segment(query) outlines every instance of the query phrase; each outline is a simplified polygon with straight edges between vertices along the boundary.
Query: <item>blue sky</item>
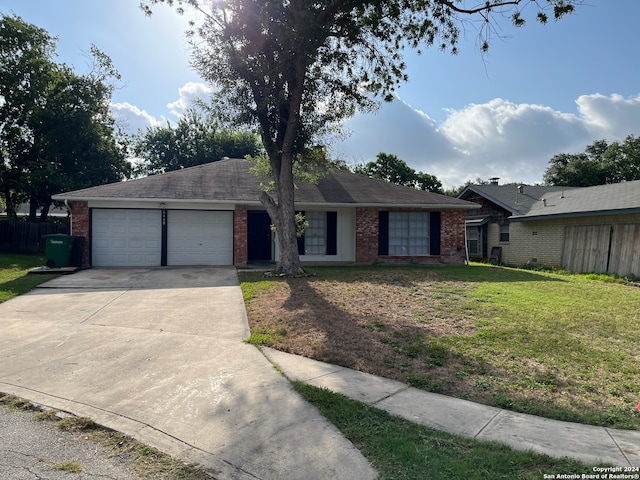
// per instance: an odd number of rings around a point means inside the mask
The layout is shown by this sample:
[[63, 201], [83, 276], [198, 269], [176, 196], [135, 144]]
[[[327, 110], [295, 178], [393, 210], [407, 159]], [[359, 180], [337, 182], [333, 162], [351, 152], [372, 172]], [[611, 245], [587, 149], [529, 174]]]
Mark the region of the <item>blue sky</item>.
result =
[[[515, 29], [507, 22], [497, 24], [490, 52], [483, 56], [477, 48], [477, 35], [472, 25], [468, 26], [457, 56], [431, 49], [420, 56], [407, 52], [409, 83], [399, 88], [395, 102], [383, 105], [377, 114], [358, 115], [347, 122], [350, 138], [331, 147], [334, 154], [352, 163], [370, 161], [380, 151], [398, 155], [413, 167], [435, 175], [449, 188], [477, 178], [501, 177], [501, 181], [539, 182], [553, 154], [580, 152], [596, 139], [623, 140], [628, 134], [640, 135], [640, 30], [636, 26], [640, 13], [639, 0], [589, 0], [571, 16], [541, 27], [531, 20], [524, 28]], [[183, 33], [187, 22], [168, 7], [160, 6], [149, 19], [138, 8], [139, 0], [0, 0], [0, 12], [16, 14], [58, 36], [58, 61], [73, 65], [80, 73], [88, 67], [85, 53], [93, 43], [110, 55], [123, 78], [113, 100], [113, 112], [131, 130], [177, 119], [195, 96], [207, 97], [208, 87], [189, 66], [189, 49]]]

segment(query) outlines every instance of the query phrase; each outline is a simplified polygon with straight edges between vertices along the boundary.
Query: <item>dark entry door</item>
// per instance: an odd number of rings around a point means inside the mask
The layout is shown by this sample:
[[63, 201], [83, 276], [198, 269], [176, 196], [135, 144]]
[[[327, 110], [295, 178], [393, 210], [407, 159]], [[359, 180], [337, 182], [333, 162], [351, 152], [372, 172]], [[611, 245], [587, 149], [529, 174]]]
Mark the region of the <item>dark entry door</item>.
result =
[[266, 211], [248, 211], [247, 225], [248, 231], [248, 261], [272, 261], [271, 252], [271, 220]]

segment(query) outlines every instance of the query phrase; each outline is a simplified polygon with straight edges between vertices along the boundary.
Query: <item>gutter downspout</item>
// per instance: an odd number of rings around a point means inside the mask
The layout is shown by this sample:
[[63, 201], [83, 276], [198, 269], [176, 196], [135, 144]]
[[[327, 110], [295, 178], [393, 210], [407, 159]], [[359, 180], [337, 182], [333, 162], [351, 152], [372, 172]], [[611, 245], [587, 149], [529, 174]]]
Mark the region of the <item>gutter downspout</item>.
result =
[[465, 249], [466, 265], [468, 266], [470, 264], [468, 248], [467, 228], [466, 225], [466, 218], [465, 220], [464, 231], [465, 243], [464, 247]]
[[70, 225], [69, 234], [72, 235], [73, 233], [73, 217], [72, 217], [70, 208], [68, 204], [68, 199], [64, 199], [64, 204], [68, 211], [69, 217], [69, 227]]

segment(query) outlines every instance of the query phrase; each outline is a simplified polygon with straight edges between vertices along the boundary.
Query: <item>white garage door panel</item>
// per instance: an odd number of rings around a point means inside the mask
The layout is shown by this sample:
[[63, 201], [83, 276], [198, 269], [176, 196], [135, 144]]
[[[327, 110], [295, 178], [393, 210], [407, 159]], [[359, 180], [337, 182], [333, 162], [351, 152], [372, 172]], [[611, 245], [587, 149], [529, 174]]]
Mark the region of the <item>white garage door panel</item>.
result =
[[167, 265], [231, 265], [233, 261], [233, 211], [193, 211], [169, 210], [167, 220]]
[[106, 209], [93, 209], [92, 214], [92, 266], [161, 266], [161, 212], [157, 210], [128, 210]]

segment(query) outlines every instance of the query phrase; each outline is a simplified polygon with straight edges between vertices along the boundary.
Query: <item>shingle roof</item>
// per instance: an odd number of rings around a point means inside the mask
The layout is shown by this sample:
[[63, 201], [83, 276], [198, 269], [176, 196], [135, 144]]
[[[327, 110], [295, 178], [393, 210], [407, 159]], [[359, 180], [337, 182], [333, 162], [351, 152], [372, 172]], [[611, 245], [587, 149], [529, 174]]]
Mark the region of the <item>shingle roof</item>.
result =
[[[257, 204], [261, 192], [259, 187], [261, 180], [250, 172], [251, 163], [241, 159], [226, 159], [219, 161], [153, 176], [110, 184], [54, 195], [55, 200], [95, 200], [100, 199], [141, 200], [148, 199], [169, 201], [174, 199], [210, 202], [224, 202]], [[340, 170], [334, 170], [321, 179], [317, 185], [303, 184], [295, 191], [296, 203], [303, 204], [384, 205], [393, 206], [413, 205], [418, 206], [460, 208], [476, 208], [475, 204], [455, 198], [402, 186]]]
[[518, 220], [522, 221], [555, 217], [553, 218], [604, 215], [640, 213], [640, 180], [627, 182], [572, 189], [547, 193], [524, 214], [511, 217], [512, 220]]
[[484, 197], [505, 209], [513, 215], [522, 215], [529, 211], [533, 206], [537, 202], [545, 195], [551, 192], [556, 192], [567, 191], [573, 187], [539, 186], [523, 185], [520, 192], [518, 185], [468, 185], [458, 196], [458, 198], [470, 200], [477, 195]]

